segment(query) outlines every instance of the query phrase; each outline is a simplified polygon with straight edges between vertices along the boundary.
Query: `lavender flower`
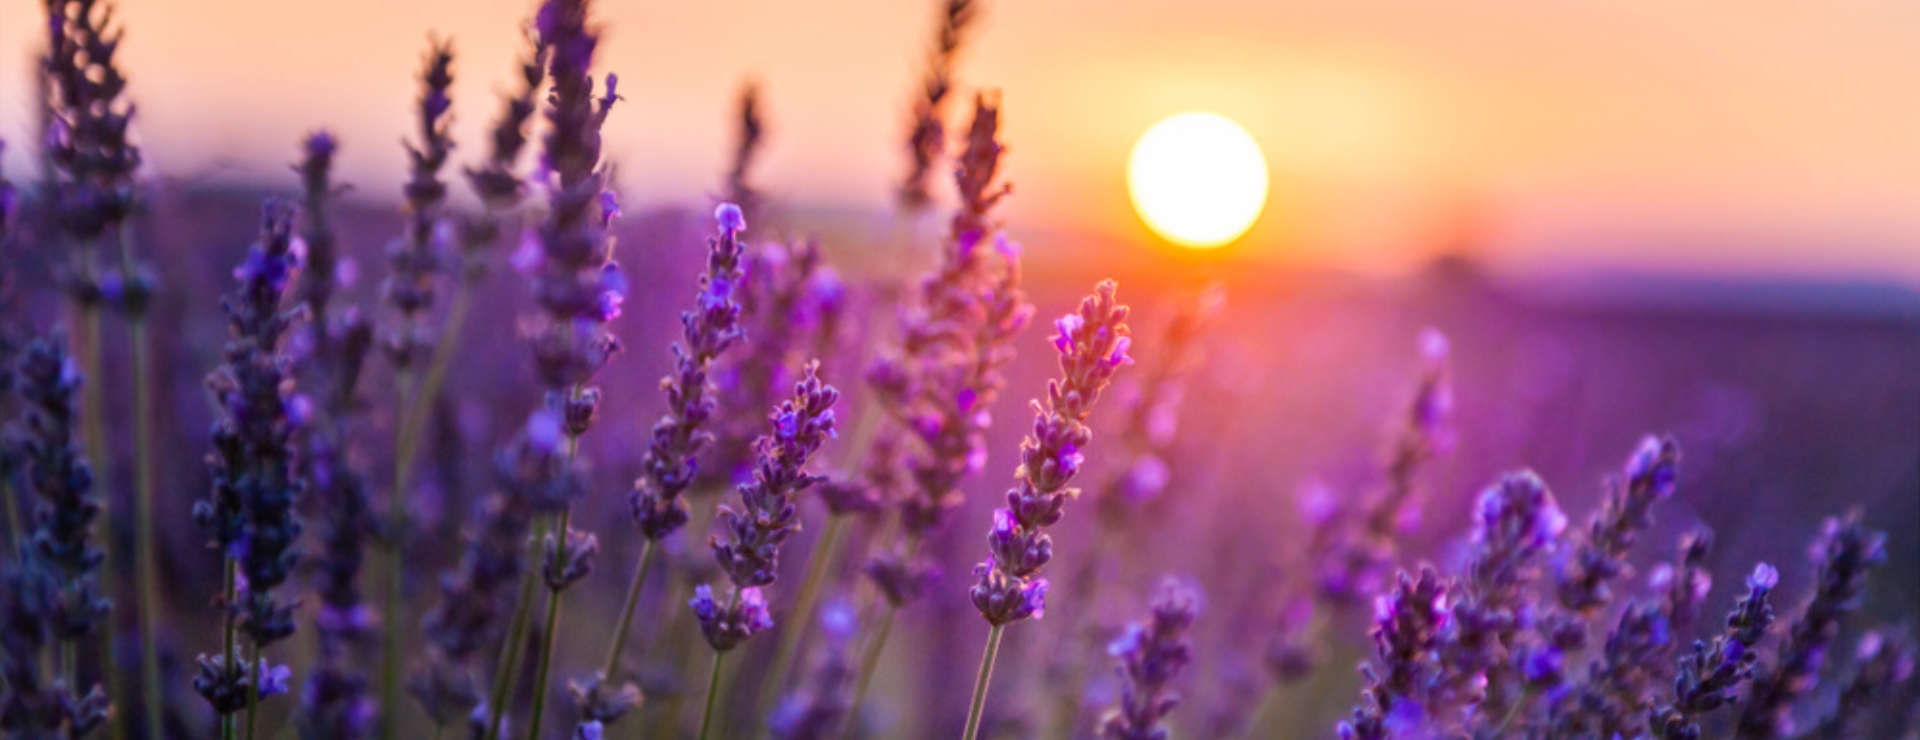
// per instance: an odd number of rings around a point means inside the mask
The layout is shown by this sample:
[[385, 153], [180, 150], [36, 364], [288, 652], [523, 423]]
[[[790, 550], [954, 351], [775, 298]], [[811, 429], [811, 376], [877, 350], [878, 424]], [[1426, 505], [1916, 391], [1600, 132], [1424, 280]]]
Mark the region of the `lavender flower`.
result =
[[1812, 691], [1845, 616], [1856, 609], [1870, 572], [1885, 562], [1884, 534], [1866, 530], [1857, 511], [1843, 520], [1827, 518], [1823, 534], [1812, 550], [1820, 565], [1816, 591], [1803, 613], [1792, 622], [1776, 664], [1760, 668], [1739, 722], [1740, 738], [1766, 739], [1796, 735], [1790, 712], [1795, 701]]
[[1033, 404], [1036, 415], [1033, 431], [1023, 443], [1015, 487], [1007, 493], [1007, 507], [994, 511], [994, 525], [988, 535], [990, 558], [974, 568], [978, 581], [970, 590], [971, 601], [989, 623], [998, 626], [1044, 615], [1047, 581], [1037, 576], [1051, 558], [1052, 542], [1045, 529], [1061, 520], [1065, 504], [1080, 492], [1068, 485], [1085, 460], [1082, 451], [1093, 437], [1085, 422], [1094, 404], [1119, 368], [1131, 362], [1127, 307], [1114, 303], [1115, 283], [1105, 280], [1081, 304], [1079, 310], [1056, 321], [1055, 347], [1060, 353], [1061, 379], [1049, 382], [1046, 402]]
[[1122, 679], [1120, 703], [1101, 720], [1099, 735], [1106, 740], [1163, 740], [1169, 735], [1164, 720], [1179, 703], [1181, 696], [1170, 687], [1193, 658], [1187, 635], [1199, 612], [1199, 600], [1194, 592], [1176, 581], [1168, 581], [1155, 600], [1148, 621], [1131, 623], [1124, 634], [1108, 647], [1109, 654], [1118, 659], [1117, 671]]
[[1637, 601], [1626, 606], [1586, 675], [1567, 700], [1553, 713], [1552, 725], [1555, 737], [1636, 737], [1648, 730], [1642, 707], [1651, 704], [1654, 689], [1669, 682], [1680, 644], [1679, 639], [1695, 619], [1712, 581], [1703, 564], [1711, 549], [1711, 533], [1702, 529], [1681, 539], [1679, 566], [1663, 563], [1654, 569], [1648, 584], [1661, 598]]
[[831, 408], [839, 397], [838, 391], [816, 378], [816, 366], [810, 363], [791, 400], [785, 402], [768, 417], [773, 431], [756, 442], [760, 460], [752, 481], [736, 487], [743, 506], [738, 510], [724, 505], [719, 508], [719, 533], [710, 537], [710, 547], [717, 563], [739, 589], [773, 584], [778, 572], [778, 548], [799, 526], [796, 495], [825, 478], [805, 472], [804, 466], [825, 440], [835, 434], [835, 418]]
[[758, 633], [772, 627], [773, 621], [761, 589], [754, 587], [738, 588], [725, 606], [714, 600], [710, 585], [702, 584], [695, 588], [695, 596], [689, 603], [697, 618], [707, 642], [717, 652], [723, 653], [731, 650]]
[[1506, 476], [1482, 493], [1476, 509], [1471, 553], [1463, 585], [1464, 596], [1453, 608], [1452, 621], [1442, 653], [1452, 682], [1436, 687], [1435, 705], [1464, 706], [1483, 704], [1482, 711], [1490, 717], [1502, 717], [1517, 698], [1506, 693], [1519, 685], [1513, 654], [1519, 649], [1520, 637], [1534, 611], [1533, 588], [1568, 522], [1543, 480], [1529, 470]]
[[1159, 337], [1153, 365], [1145, 369], [1126, 408], [1126, 420], [1120, 432], [1123, 443], [1132, 453], [1135, 461], [1110, 479], [1098, 501], [1099, 513], [1108, 527], [1124, 527], [1133, 511], [1158, 497], [1170, 482], [1167, 459], [1171, 457], [1186, 377], [1204, 360], [1200, 339], [1225, 306], [1225, 289], [1217, 284], [1210, 284], [1182, 303]]
[[20, 547], [16, 556], [0, 567], [0, 581], [6, 588], [0, 595], [0, 676], [4, 676], [7, 689], [0, 697], [0, 726], [10, 737], [39, 738], [82, 737], [106, 720], [108, 699], [96, 684], [86, 696], [76, 696], [70, 688], [72, 682], [42, 673], [41, 648], [53, 642], [61, 599], [59, 579], [54, 569], [44, 562], [32, 547]]
[[34, 562], [48, 571], [57, 587], [49, 615], [53, 636], [63, 643], [76, 643], [95, 634], [111, 605], [98, 583], [98, 571], [106, 555], [94, 541], [94, 524], [103, 509], [93, 489], [93, 474], [75, 440], [77, 394], [83, 380], [60, 340], [37, 339], [28, 343], [18, 360], [19, 393], [29, 407], [22, 423], [27, 488], [37, 493], [41, 501], [27, 547], [33, 551]]
[[757, 437], [760, 420], [757, 410], [775, 404], [796, 376], [804, 341], [826, 330], [834, 296], [817, 290], [822, 282], [833, 278], [822, 270], [819, 246], [810, 240], [791, 243], [771, 242], [758, 249], [744, 252], [737, 293], [743, 334], [752, 338], [745, 351], [715, 370], [719, 385], [728, 397], [740, 399], [729, 408], [755, 411], [735, 414], [719, 427], [715, 457], [720, 463], [710, 476], [730, 483], [745, 475], [752, 465], [752, 440]]
[[629, 498], [636, 522], [645, 536], [657, 541], [677, 530], [688, 521], [688, 507], [681, 495], [692, 483], [698, 472], [698, 453], [713, 437], [701, 428], [717, 407], [708, 377], [715, 359], [743, 336], [739, 323], [740, 306], [733, 297], [742, 275], [740, 261], [744, 247], [739, 236], [745, 225], [738, 206], [723, 203], [714, 213], [719, 225], [718, 236], [710, 240], [707, 270], [700, 278], [695, 308], [681, 313], [685, 344], [673, 345], [677, 372], [661, 381], [670, 411], [656, 423], [643, 463], [645, 474], [637, 480]]
[[1652, 524], [1651, 507], [1655, 502], [1670, 497], [1674, 491], [1679, 451], [1674, 440], [1649, 436], [1644, 439], [1626, 463], [1622, 480], [1611, 481], [1609, 494], [1602, 511], [1596, 514], [1587, 528], [1587, 536], [1566, 559], [1557, 564], [1558, 602], [1568, 610], [1590, 616], [1612, 600], [1609, 582], [1631, 572], [1625, 558], [1641, 532]]
[[[128, 136], [135, 107], [125, 99], [126, 80], [115, 63], [122, 31], [112, 27], [112, 6], [100, 0], [48, 0], [48, 37], [42, 72], [51, 80], [50, 127], [45, 133], [46, 151], [56, 177], [52, 193], [59, 226], [75, 242], [84, 246], [115, 229], [132, 214], [136, 195], [133, 177], [143, 158]], [[76, 290], [93, 291], [97, 286], [81, 283], [73, 286]], [[98, 293], [82, 293], [82, 301], [98, 299]]]
[[336, 143], [328, 133], [318, 132], [305, 139], [303, 161], [294, 169], [301, 174], [305, 192], [302, 233], [307, 259], [296, 290], [310, 317], [304, 331], [308, 354], [300, 383], [321, 400], [299, 439], [299, 476], [316, 502], [320, 548], [314, 580], [321, 607], [314, 618], [320, 654], [304, 686], [300, 727], [304, 737], [353, 739], [366, 736], [375, 714], [362, 664], [374, 617], [362, 599], [359, 576], [373, 522], [366, 481], [349, 460], [350, 430], [357, 412], [357, 385], [372, 338], [371, 327], [351, 311], [335, 317], [329, 307], [337, 267], [336, 238], [327, 220], [328, 204], [337, 189], [330, 177]]
[[1372, 635], [1376, 660], [1360, 667], [1363, 685], [1361, 702], [1337, 729], [1342, 740], [1386, 740], [1394, 724], [1420, 723], [1433, 714], [1426, 706], [1427, 690], [1442, 674], [1438, 654], [1450, 626], [1449, 584], [1428, 566], [1416, 577], [1401, 571], [1394, 590], [1375, 599]]
[[417, 104], [418, 141], [406, 143], [410, 163], [409, 178], [403, 188], [408, 214], [402, 237], [387, 249], [391, 272], [382, 287], [383, 296], [396, 313], [396, 323], [389, 331], [384, 347], [396, 367], [404, 371], [426, 356], [432, 343], [420, 321], [422, 314], [433, 306], [436, 291], [434, 281], [443, 269], [443, 242], [442, 210], [449, 189], [439, 175], [451, 153], [451, 101], [447, 93], [452, 84], [452, 52], [449, 44], [433, 41], [420, 76], [422, 92]]
[[1767, 563], [1759, 563], [1747, 580], [1747, 593], [1728, 616], [1725, 631], [1710, 642], [1696, 641], [1690, 652], [1681, 659], [1672, 702], [1653, 710], [1650, 717], [1653, 733], [1661, 740], [1698, 740], [1701, 735], [1697, 723], [1699, 716], [1735, 701], [1738, 684], [1751, 676], [1757, 656], [1755, 648], [1773, 621], [1773, 612], [1767, 600], [1778, 582], [1778, 572]]
[[486, 161], [481, 166], [467, 168], [465, 172], [471, 188], [482, 200], [488, 212], [508, 210], [518, 204], [526, 193], [526, 184], [517, 172], [518, 161], [529, 140], [528, 131], [534, 115], [539, 109], [538, 95], [545, 83], [548, 48], [532, 37], [528, 56], [521, 64], [519, 80], [520, 86], [514, 95], [505, 98], [503, 107], [490, 132], [490, 147]]
[[944, 0], [940, 20], [921, 86], [921, 95], [915, 98], [912, 108], [913, 123], [908, 138], [910, 168], [899, 190], [900, 204], [908, 211], [925, 207], [931, 199], [927, 184], [946, 146], [944, 102], [952, 88], [953, 67], [964, 40], [967, 27], [977, 17], [979, 5], [973, 0]]
[[[276, 601], [271, 591], [287, 579], [299, 559], [294, 547], [302, 528], [292, 509], [304, 486], [295, 473], [293, 436], [299, 429], [293, 414], [292, 380], [281, 344], [301, 310], [283, 311], [280, 307], [298, 260], [293, 251], [293, 207], [271, 199], [264, 208], [262, 233], [234, 274], [240, 285], [222, 301], [230, 322], [230, 339], [223, 351], [225, 362], [207, 379], [224, 412], [212, 431], [214, 452], [208, 458], [213, 484], [209, 499], [196, 503], [193, 513], [209, 544], [221, 550], [249, 586], [238, 603], [228, 605], [230, 631], [236, 618], [259, 650], [294, 632], [292, 604]], [[248, 663], [229, 650], [224, 656], [201, 657], [202, 673], [195, 686], [222, 715], [246, 707], [242, 685], [247, 679]]]
[[1832, 709], [1811, 736], [1825, 740], [1853, 740], [1866, 737], [1870, 734], [1873, 711], [1879, 699], [1910, 679], [1915, 668], [1913, 646], [1903, 637], [1875, 631], [1866, 633], [1860, 640], [1856, 653], [1857, 666], [1853, 675], [1841, 690]]

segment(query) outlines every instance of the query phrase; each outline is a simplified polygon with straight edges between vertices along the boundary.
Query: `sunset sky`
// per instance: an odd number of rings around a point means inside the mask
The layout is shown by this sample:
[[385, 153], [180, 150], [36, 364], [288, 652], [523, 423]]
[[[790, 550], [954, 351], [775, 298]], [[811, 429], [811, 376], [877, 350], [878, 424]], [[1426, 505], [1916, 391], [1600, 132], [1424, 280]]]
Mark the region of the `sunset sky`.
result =
[[[1241, 249], [1269, 258], [1367, 271], [1400, 271], [1441, 244], [1466, 238], [1475, 254], [1514, 271], [1607, 268], [1762, 276], [1879, 277], [1920, 285], [1920, 5], [1908, 0], [1005, 0], [991, 3], [961, 66], [961, 86], [1003, 90], [1009, 175], [1019, 189], [1006, 214], [1013, 228], [1135, 249], [1151, 240], [1128, 204], [1123, 169], [1131, 143], [1156, 120], [1185, 110], [1208, 109], [1240, 121], [1261, 145], [1273, 170], [1270, 206]], [[527, 0], [121, 0], [129, 35], [123, 52], [152, 169], [175, 177], [293, 184], [283, 169], [303, 131], [326, 125], [345, 140], [344, 173], [367, 198], [396, 193], [415, 74], [429, 31], [456, 40], [458, 134], [471, 157], [512, 71]], [[701, 203], [714, 188], [732, 135], [731, 108], [742, 79], [764, 85], [772, 136], [759, 181], [791, 206], [884, 211], [901, 166], [903, 115], [933, 23], [933, 2], [829, 0], [601, 3], [604, 69], [619, 72], [627, 105], [616, 112], [608, 133], [627, 203]], [[39, 2], [0, 3], [0, 137], [32, 140], [29, 61], [39, 39]], [[25, 176], [28, 160], [11, 150], [8, 171]]]

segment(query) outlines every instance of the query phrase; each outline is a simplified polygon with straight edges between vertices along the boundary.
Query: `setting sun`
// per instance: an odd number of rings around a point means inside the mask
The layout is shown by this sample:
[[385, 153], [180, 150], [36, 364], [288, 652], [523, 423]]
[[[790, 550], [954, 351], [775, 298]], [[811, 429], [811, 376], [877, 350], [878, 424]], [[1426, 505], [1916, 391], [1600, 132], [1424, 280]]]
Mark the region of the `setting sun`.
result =
[[1268, 193], [1268, 176], [1265, 160], [1255, 140], [1240, 126], [1224, 116], [1205, 112], [1187, 112], [1164, 119], [1146, 132], [1132, 150], [1127, 169], [1128, 189], [1135, 208], [1152, 230], [1172, 242], [1191, 248], [1214, 248], [1241, 237], [1259, 217]]

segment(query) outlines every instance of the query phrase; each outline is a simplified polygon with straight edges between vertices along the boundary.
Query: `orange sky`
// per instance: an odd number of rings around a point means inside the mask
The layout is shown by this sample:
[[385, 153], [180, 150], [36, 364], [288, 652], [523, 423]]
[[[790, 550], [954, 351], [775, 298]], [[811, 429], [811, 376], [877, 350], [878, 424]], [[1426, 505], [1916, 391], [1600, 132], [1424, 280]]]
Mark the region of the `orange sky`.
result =
[[[1196, 108], [1237, 118], [1265, 148], [1275, 176], [1269, 211], [1248, 238], [1248, 251], [1363, 270], [1399, 269], [1454, 232], [1479, 234], [1479, 253], [1515, 270], [1598, 266], [1745, 274], [1891, 277], [1920, 284], [1920, 3], [1896, 0], [1004, 0], [993, 2], [962, 68], [962, 85], [1002, 88], [1015, 198], [1006, 215], [1015, 228], [1143, 242], [1146, 233], [1129, 211], [1121, 170], [1131, 141], [1161, 116]], [[473, 146], [511, 72], [518, 28], [533, 0], [120, 0], [129, 35], [124, 50], [151, 163], [172, 176], [277, 179], [301, 132], [325, 124], [345, 139], [344, 172], [366, 195], [396, 192], [413, 78], [429, 30], [452, 36], [458, 47], [457, 133]], [[728, 145], [732, 97], [747, 74], [764, 83], [773, 133], [760, 181], [793, 205], [883, 208], [898, 168], [902, 112], [932, 20], [932, 2], [817, 0], [624, 1], [602, 2], [604, 67], [620, 73], [628, 101], [608, 131], [627, 202], [699, 202], [714, 185]], [[27, 59], [40, 27], [37, 1], [0, 3], [0, 137], [30, 139]], [[16, 152], [8, 170], [27, 171]]]

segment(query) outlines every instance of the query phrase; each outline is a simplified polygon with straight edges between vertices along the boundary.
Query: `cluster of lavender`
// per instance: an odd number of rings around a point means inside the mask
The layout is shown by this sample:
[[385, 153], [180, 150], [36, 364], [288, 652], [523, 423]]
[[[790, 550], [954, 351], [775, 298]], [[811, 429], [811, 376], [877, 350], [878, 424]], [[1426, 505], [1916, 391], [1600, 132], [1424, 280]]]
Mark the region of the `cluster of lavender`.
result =
[[[225, 641], [221, 654], [200, 656], [195, 688], [212, 706], [230, 735], [234, 712], [255, 707], [259, 699], [287, 691], [288, 667], [269, 665], [264, 648], [294, 633], [293, 603], [277, 600], [271, 591], [287, 580], [299, 558], [294, 546], [302, 528], [292, 509], [304, 486], [296, 472], [294, 436], [313, 413], [310, 399], [293, 394], [293, 378], [282, 342], [302, 311], [282, 308], [299, 259], [293, 248], [293, 206], [280, 200], [264, 205], [261, 234], [233, 275], [240, 285], [222, 301], [230, 322], [230, 338], [223, 352], [225, 361], [207, 380], [223, 411], [212, 432], [212, 452], [207, 458], [213, 486], [207, 499], [196, 503], [192, 512], [208, 544], [223, 554], [226, 570], [224, 596], [220, 605], [225, 614]], [[252, 660], [241, 657], [235, 631], [244, 631], [254, 647]]]
[[71, 288], [83, 303], [96, 303], [104, 298], [87, 262], [94, 241], [113, 231], [133, 213], [136, 198], [134, 176], [142, 157], [129, 137], [134, 108], [124, 95], [127, 84], [114, 60], [122, 33], [113, 27], [111, 6], [99, 0], [46, 0], [48, 39], [42, 70], [49, 81], [53, 99], [48, 102], [51, 126], [46, 133], [46, 156], [54, 166], [53, 207], [60, 229], [85, 253]]
[[[1815, 686], [1842, 619], [1856, 605], [1869, 571], [1884, 559], [1881, 534], [1867, 532], [1856, 517], [1830, 521], [1815, 551], [1819, 564], [1818, 587], [1772, 662], [1763, 658], [1763, 644], [1775, 619], [1770, 599], [1780, 579], [1776, 568], [1761, 562], [1746, 579], [1746, 591], [1719, 631], [1682, 649], [1712, 580], [1705, 567], [1712, 539], [1702, 531], [1683, 537], [1676, 560], [1653, 569], [1646, 592], [1615, 611], [1618, 620], [1603, 643], [1590, 651], [1588, 625], [1606, 618], [1635, 540], [1652, 524], [1651, 505], [1674, 494], [1679, 450], [1673, 441], [1649, 437], [1630, 456], [1623, 475], [1577, 543], [1562, 535], [1567, 521], [1544, 484], [1530, 473], [1509, 475], [1481, 496], [1472, 550], [1460, 577], [1447, 576], [1430, 566], [1399, 574], [1395, 587], [1376, 601], [1373, 632], [1374, 660], [1362, 666], [1363, 698], [1339, 733], [1348, 740], [1455, 737], [1699, 739], [1707, 714], [1738, 703], [1737, 737], [1771, 739], [1797, 736], [1790, 719]], [[1880, 658], [1878, 637], [1864, 644], [1859, 679], [1875, 684], [1848, 690], [1863, 704], [1905, 676], [1903, 646]], [[1829, 713], [1821, 723], [1843, 738], [1850, 725]], [[1542, 605], [1538, 597], [1550, 589], [1555, 601]]]
[[[1003, 369], [1013, 359], [1012, 340], [1024, 330], [1033, 312], [1019, 288], [1019, 247], [999, 233], [989, 213], [1011, 187], [995, 180], [1003, 148], [998, 139], [998, 107], [983, 95], [977, 99], [966, 152], [960, 159], [955, 178], [962, 203], [954, 216], [939, 266], [921, 281], [916, 311], [904, 318], [899, 348], [870, 367], [867, 381], [890, 416], [918, 441], [922, 449], [909, 454], [905, 462], [912, 481], [908, 495], [898, 503], [902, 534], [899, 545], [876, 556], [868, 565], [869, 574], [894, 608], [917, 599], [934, 574], [931, 564], [917, 551], [925, 537], [943, 525], [949, 512], [961, 502], [960, 483], [984, 469], [986, 454], [984, 434], [991, 418], [988, 410], [1004, 386]], [[989, 237], [995, 238], [992, 252], [980, 248]]]

